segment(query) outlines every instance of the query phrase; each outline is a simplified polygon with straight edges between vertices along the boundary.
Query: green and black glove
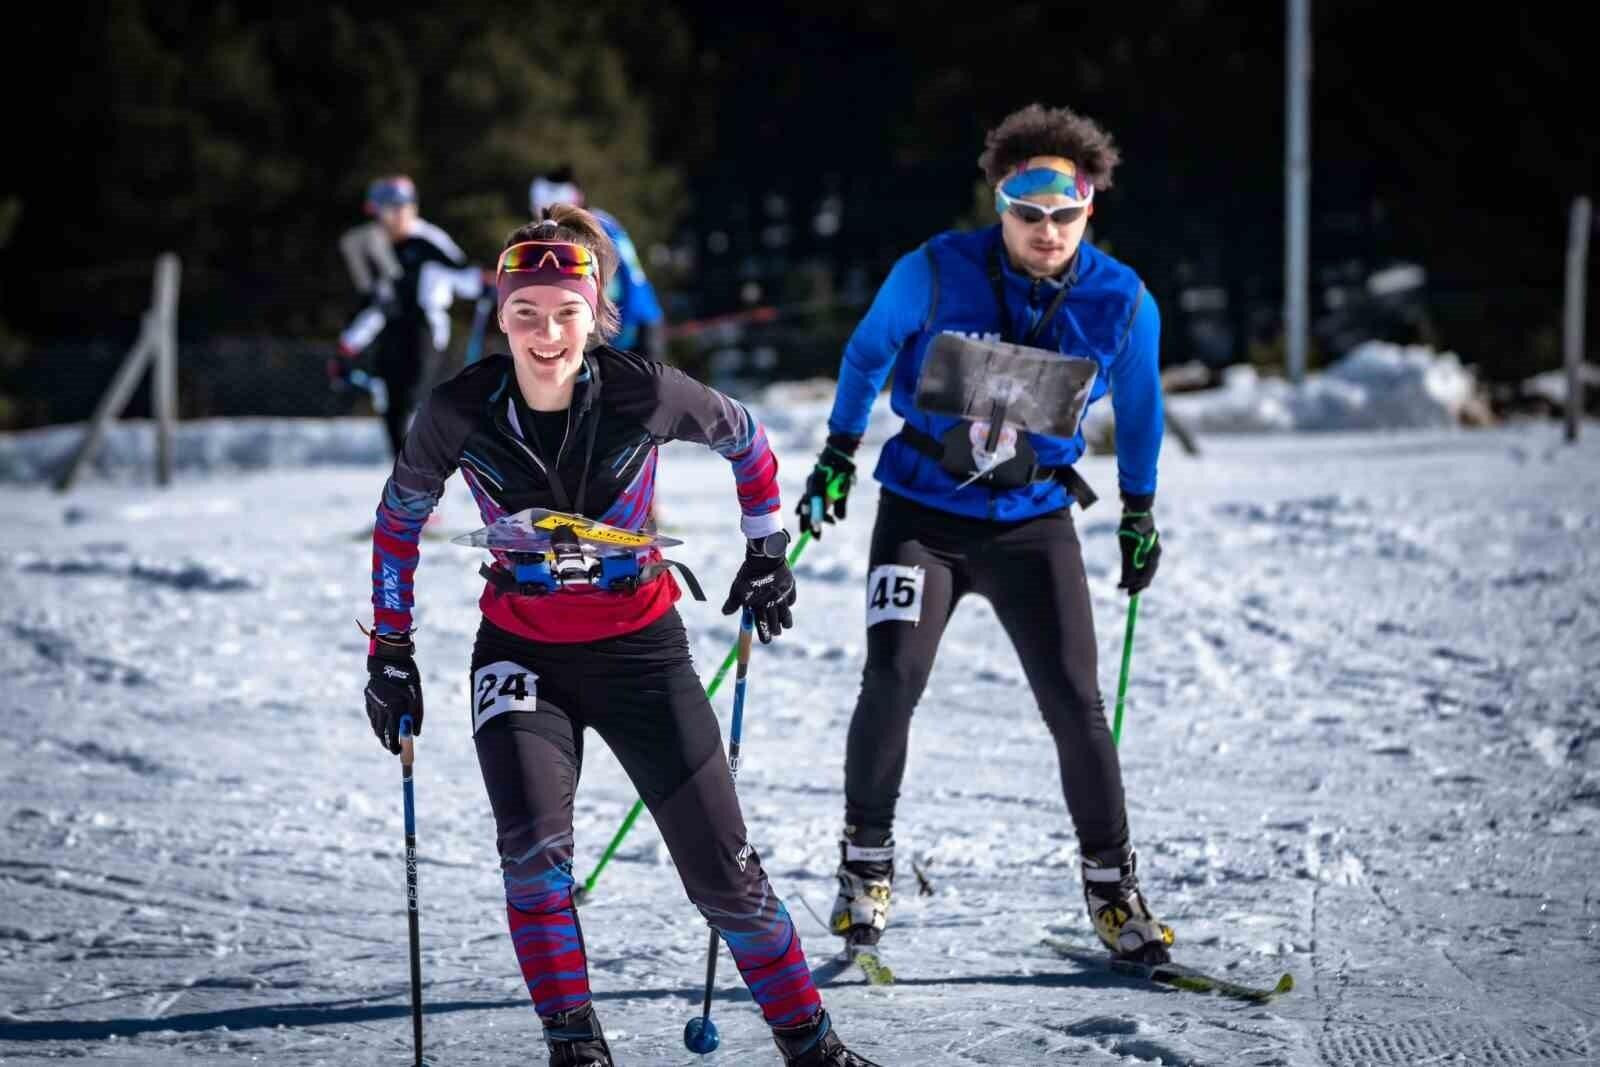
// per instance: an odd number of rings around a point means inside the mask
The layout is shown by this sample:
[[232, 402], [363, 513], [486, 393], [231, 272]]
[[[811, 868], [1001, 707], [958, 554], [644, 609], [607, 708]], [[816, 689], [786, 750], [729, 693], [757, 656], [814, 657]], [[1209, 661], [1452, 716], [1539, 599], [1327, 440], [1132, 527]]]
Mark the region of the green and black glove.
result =
[[1123, 516], [1118, 528], [1118, 540], [1121, 553], [1121, 579], [1117, 588], [1125, 589], [1132, 595], [1138, 594], [1150, 585], [1157, 570], [1161, 553], [1159, 537], [1151, 511], [1150, 497], [1124, 499]]
[[855, 466], [852, 458], [859, 444], [859, 438], [838, 434], [830, 434], [807, 481], [805, 491], [797, 507], [800, 529], [815, 538], [821, 539], [823, 526], [846, 518], [848, 495], [855, 478]]

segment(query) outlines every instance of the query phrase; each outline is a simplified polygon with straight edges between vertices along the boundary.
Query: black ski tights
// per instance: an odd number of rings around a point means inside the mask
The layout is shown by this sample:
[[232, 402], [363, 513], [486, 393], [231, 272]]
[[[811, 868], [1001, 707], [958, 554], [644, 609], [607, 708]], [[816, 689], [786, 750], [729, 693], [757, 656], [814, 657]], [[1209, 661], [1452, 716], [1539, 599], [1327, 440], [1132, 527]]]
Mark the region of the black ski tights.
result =
[[958, 600], [970, 591], [987, 597], [1017, 653], [1056, 747], [1065, 798], [1083, 853], [1091, 855], [1119, 849], [1129, 839], [1119, 761], [1097, 682], [1097, 654], [1090, 597], [1079, 542], [1068, 510], [1020, 522], [994, 522], [939, 512], [884, 490], [872, 541], [869, 565], [867, 655], [861, 691], [849, 731], [846, 767], [846, 823], [857, 827], [863, 841], [888, 838], [905, 768], [911, 716], [926, 684], [944, 629]]

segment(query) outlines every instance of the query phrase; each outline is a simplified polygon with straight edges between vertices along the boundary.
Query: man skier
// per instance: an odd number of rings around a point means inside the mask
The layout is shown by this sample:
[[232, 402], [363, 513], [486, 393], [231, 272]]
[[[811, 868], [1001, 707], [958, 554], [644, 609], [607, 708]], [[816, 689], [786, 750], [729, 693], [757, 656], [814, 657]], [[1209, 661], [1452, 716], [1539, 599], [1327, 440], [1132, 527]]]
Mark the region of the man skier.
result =
[[887, 924], [895, 866], [894, 813], [905, 768], [910, 721], [954, 606], [967, 592], [987, 596], [1019, 656], [1056, 747], [1065, 797], [1079, 842], [1086, 905], [1097, 934], [1112, 953], [1149, 963], [1165, 961], [1172, 933], [1155, 919], [1140, 890], [1126, 814], [1121, 771], [1099, 691], [1089, 588], [1070, 506], [1091, 504], [1095, 495], [1071, 466], [1085, 451], [1084, 437], [1015, 432], [999, 452], [989, 424], [918, 409], [918, 382], [935, 338], [948, 348], [967, 338], [1024, 345], [1052, 361], [1056, 353], [1094, 371], [1089, 403], [1111, 392], [1123, 513], [1117, 536], [1122, 552], [1121, 588], [1135, 594], [1151, 583], [1160, 553], [1152, 512], [1164, 416], [1158, 364], [1159, 319], [1155, 303], [1133, 270], [1082, 240], [1097, 191], [1108, 188], [1120, 156], [1108, 133], [1087, 117], [1034, 104], [1010, 115], [989, 133], [979, 163], [993, 191], [1000, 223], [975, 232], [944, 232], [898, 260], [845, 348], [826, 441], [799, 507], [800, 524], [815, 535], [845, 515], [856, 449], [878, 392], [893, 373], [892, 408], [906, 423], [883, 447], [874, 475], [882, 485], [869, 562], [866, 664], [847, 744], [845, 822], [831, 928], [853, 944], [874, 945]]

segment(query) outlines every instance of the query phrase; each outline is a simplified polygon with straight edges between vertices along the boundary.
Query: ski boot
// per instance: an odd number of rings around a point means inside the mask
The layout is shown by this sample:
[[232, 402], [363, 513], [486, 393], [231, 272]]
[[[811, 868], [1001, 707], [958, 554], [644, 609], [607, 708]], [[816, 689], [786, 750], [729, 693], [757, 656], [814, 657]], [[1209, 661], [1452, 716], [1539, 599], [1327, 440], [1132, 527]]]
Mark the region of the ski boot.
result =
[[591, 1003], [580, 1008], [544, 1019], [544, 1036], [549, 1052], [549, 1067], [614, 1067], [614, 1062]]
[[861, 831], [847, 825], [840, 843], [841, 859], [837, 873], [839, 889], [829, 920], [830, 929], [852, 945], [876, 945], [887, 924], [894, 873], [894, 847], [892, 833]]
[[791, 1027], [774, 1027], [772, 1032], [786, 1067], [877, 1067], [879, 1066], [847, 1049], [831, 1026], [831, 1021], [825, 1009], [820, 1009], [810, 1021]]
[[1083, 856], [1082, 870], [1086, 906], [1097, 935], [1113, 956], [1149, 965], [1170, 962], [1168, 948], [1176, 938], [1171, 928], [1158, 922], [1150, 910], [1140, 890], [1136, 870], [1138, 857], [1130, 848], [1123, 848], [1094, 857]]

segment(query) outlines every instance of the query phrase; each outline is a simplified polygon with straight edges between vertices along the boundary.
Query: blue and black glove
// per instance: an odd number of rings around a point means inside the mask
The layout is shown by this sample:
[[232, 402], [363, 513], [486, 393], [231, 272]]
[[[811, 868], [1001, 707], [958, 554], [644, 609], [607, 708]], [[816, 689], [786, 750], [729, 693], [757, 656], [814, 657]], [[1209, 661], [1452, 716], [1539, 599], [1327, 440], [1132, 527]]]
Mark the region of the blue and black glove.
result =
[[1159, 538], [1147, 497], [1137, 501], [1142, 507], [1135, 509], [1134, 503], [1125, 499], [1123, 516], [1118, 528], [1118, 541], [1121, 554], [1121, 579], [1117, 588], [1125, 589], [1132, 595], [1138, 594], [1150, 585], [1157, 570], [1161, 553]]
[[370, 724], [381, 743], [393, 754], [401, 753], [399, 726], [402, 718], [410, 716], [412, 735], [420, 734], [423, 718], [423, 699], [419, 671], [413, 657], [414, 647], [408, 634], [372, 634], [367, 663], [369, 678], [365, 691], [365, 702]]
[[852, 458], [859, 444], [859, 438], [831, 433], [807, 481], [806, 487], [797, 508], [801, 530], [818, 539], [822, 537], [822, 526], [846, 518], [847, 499], [855, 477], [855, 466]]
[[734, 580], [722, 609], [723, 615], [730, 615], [741, 608], [751, 610], [755, 631], [762, 643], [768, 643], [786, 629], [792, 629], [794, 625], [791, 609], [797, 598], [794, 577], [784, 556], [790, 540], [786, 531], [779, 531], [770, 535], [748, 541], [746, 557]]

